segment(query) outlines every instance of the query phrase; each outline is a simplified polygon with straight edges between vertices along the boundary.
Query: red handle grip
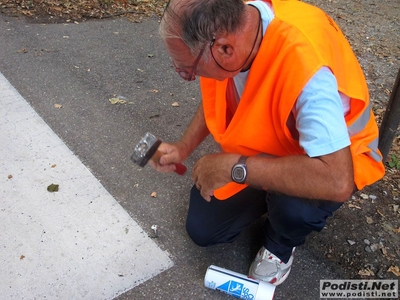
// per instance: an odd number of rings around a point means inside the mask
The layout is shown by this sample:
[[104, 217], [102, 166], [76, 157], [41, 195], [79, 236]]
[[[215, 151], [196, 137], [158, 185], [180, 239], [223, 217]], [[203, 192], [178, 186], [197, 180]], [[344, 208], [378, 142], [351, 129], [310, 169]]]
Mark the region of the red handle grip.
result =
[[180, 175], [186, 174], [185, 173], [187, 169], [188, 168], [184, 165], [180, 163], [175, 164], [176, 167], [175, 172]]

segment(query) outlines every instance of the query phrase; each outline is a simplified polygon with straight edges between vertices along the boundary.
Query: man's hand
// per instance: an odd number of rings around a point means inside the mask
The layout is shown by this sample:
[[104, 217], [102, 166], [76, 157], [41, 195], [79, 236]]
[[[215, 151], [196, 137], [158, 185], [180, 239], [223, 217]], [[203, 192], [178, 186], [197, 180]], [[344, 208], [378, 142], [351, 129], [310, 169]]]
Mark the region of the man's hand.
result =
[[217, 154], [213, 154], [207, 155], [198, 160], [193, 168], [192, 175], [192, 179], [198, 189], [199, 189], [202, 196], [206, 201], [211, 201], [211, 196], [213, 196], [215, 190], [225, 185], [231, 181], [231, 170], [233, 166], [238, 160], [240, 155], [234, 154], [219, 153]]
[[182, 142], [172, 143], [164, 143], [163, 141], [157, 150], [163, 153], [159, 160], [155, 162], [152, 160], [149, 161], [148, 164], [155, 169], [160, 172], [168, 173], [172, 172], [176, 170], [175, 164], [180, 163], [186, 159], [188, 155], [185, 150], [185, 146]]

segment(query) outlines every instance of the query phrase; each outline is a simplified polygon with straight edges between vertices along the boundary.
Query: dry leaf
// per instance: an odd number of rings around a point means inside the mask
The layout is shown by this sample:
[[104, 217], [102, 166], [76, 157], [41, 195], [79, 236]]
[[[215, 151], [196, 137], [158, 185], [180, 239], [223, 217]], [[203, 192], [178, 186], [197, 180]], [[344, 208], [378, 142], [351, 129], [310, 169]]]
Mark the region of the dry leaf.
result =
[[29, 17], [32, 16], [32, 12], [28, 10], [22, 10], [23, 11], [21, 11], [23, 15], [24, 13], [24, 15]]
[[171, 104], [173, 105], [171, 106], [175, 107], [179, 107], [179, 103], [177, 102], [175, 102]]
[[368, 224], [372, 224], [374, 222], [372, 218], [370, 217], [366, 217], [366, 221]]
[[152, 192], [151, 195], [151, 197], [156, 198], [157, 197], [157, 193], [156, 192]]
[[62, 108], [62, 105], [60, 104], [54, 104], [54, 106], [57, 110], [58, 109]]
[[378, 209], [377, 208], [377, 212], [381, 217], [385, 217], [385, 215]]
[[364, 269], [361, 269], [358, 273], [359, 275], [364, 276], [373, 276], [375, 275], [373, 271], [368, 268]]
[[156, 89], [153, 89], [152, 91], [153, 93], [157, 93], [160, 92]]
[[362, 208], [356, 205], [350, 204], [349, 203], [348, 207], [351, 208], [361, 209]]
[[23, 255], [22, 255], [20, 256], [20, 260], [22, 260], [26, 257]]
[[399, 210], [399, 205], [393, 204], [391, 204], [392, 207], [395, 213], [396, 212]]
[[400, 233], [400, 227], [396, 229], [393, 229], [393, 232], [396, 233]]
[[115, 98], [111, 98], [110, 97], [109, 102], [114, 105], [117, 104], [126, 104], [127, 102], [126, 100], [114, 97]]
[[51, 165], [51, 168], [55, 168], [56, 166], [56, 164]]
[[52, 192], [58, 192], [59, 190], [59, 185], [57, 184], [52, 184], [47, 187], [47, 191]]
[[26, 53], [29, 51], [25, 48], [21, 48], [23, 49], [17, 50], [17, 53]]
[[391, 266], [387, 271], [387, 272], [391, 272], [395, 275], [399, 277], [400, 277], [400, 271], [398, 266]]
[[386, 256], [387, 255], [387, 251], [385, 247], [384, 246], [381, 250], [384, 256]]
[[12, 175], [8, 175], [8, 179], [12, 179], [14, 177]]

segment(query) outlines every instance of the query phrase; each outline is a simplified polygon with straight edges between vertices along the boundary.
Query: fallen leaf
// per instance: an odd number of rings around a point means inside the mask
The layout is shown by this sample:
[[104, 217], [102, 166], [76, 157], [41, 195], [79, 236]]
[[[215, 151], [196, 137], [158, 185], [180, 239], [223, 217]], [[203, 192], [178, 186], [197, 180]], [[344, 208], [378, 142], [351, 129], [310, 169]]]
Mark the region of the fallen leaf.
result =
[[32, 12], [28, 10], [22, 10], [22, 14], [24, 14], [26, 16], [32, 16]]
[[127, 102], [126, 100], [114, 97], [115, 98], [111, 98], [110, 97], [109, 102], [114, 105], [117, 104], [126, 104]]
[[154, 57], [154, 55], [152, 54], [148, 54], [146, 55], [150, 58]]
[[171, 106], [175, 107], [179, 107], [179, 103], [177, 102], [175, 102], [171, 104], [173, 105]]
[[51, 168], [55, 168], [56, 166], [56, 164], [51, 165]]
[[157, 93], [160, 92], [156, 89], [153, 89], [152, 91], [153, 93]]
[[57, 110], [58, 109], [62, 108], [62, 105], [60, 104], [54, 104], [54, 106]]
[[151, 197], [156, 198], [157, 197], [157, 193], [156, 192], [152, 192], [151, 195]]
[[385, 215], [378, 209], [377, 208], [377, 212], [381, 217], [385, 217]]
[[351, 208], [361, 209], [362, 208], [356, 205], [350, 204], [349, 203], [348, 207]]
[[20, 256], [20, 260], [22, 260], [26, 257], [23, 255], [22, 255]]
[[388, 255], [387, 254], [387, 250], [384, 246], [381, 250], [384, 256]]
[[395, 275], [399, 277], [400, 277], [400, 271], [398, 266], [391, 266], [387, 271], [387, 272], [391, 272]]
[[372, 218], [370, 217], [366, 217], [366, 221], [368, 224], [372, 224], [374, 222]]
[[358, 273], [359, 275], [366, 276], [373, 276], [375, 275], [373, 271], [368, 268], [364, 269], [361, 269]]
[[393, 231], [395, 233], [400, 233], [400, 227], [396, 229], [394, 227]]
[[59, 190], [59, 185], [57, 184], [52, 184], [47, 187], [47, 191], [52, 192], [58, 192]]
[[29, 51], [25, 48], [21, 48], [23, 49], [17, 50], [17, 53], [26, 53]]
[[8, 179], [12, 179], [14, 177], [12, 175], [8, 175]]

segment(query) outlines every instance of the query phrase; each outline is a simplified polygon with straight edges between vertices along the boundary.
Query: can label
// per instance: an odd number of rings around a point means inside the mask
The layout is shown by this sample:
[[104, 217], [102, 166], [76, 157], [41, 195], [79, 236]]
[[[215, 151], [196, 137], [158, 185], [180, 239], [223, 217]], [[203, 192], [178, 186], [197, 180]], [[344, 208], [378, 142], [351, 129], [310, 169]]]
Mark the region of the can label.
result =
[[215, 289], [228, 293], [233, 296], [244, 299], [254, 299], [254, 295], [248, 292], [251, 290], [248, 288], [244, 287], [244, 284], [235, 281], [229, 280], [229, 281], [222, 285], [221, 285]]
[[[268, 299], [272, 299], [274, 290], [275, 287], [269, 284], [263, 283], [262, 284], [263, 295], [260, 295], [259, 291], [260, 286], [260, 282], [252, 279], [242, 274], [238, 273], [225, 269], [212, 265], [207, 270], [204, 282], [205, 286], [211, 289], [219, 290], [220, 291], [233, 296], [237, 298], [249, 300]], [[268, 285], [267, 289], [265, 291], [265, 285]]]

